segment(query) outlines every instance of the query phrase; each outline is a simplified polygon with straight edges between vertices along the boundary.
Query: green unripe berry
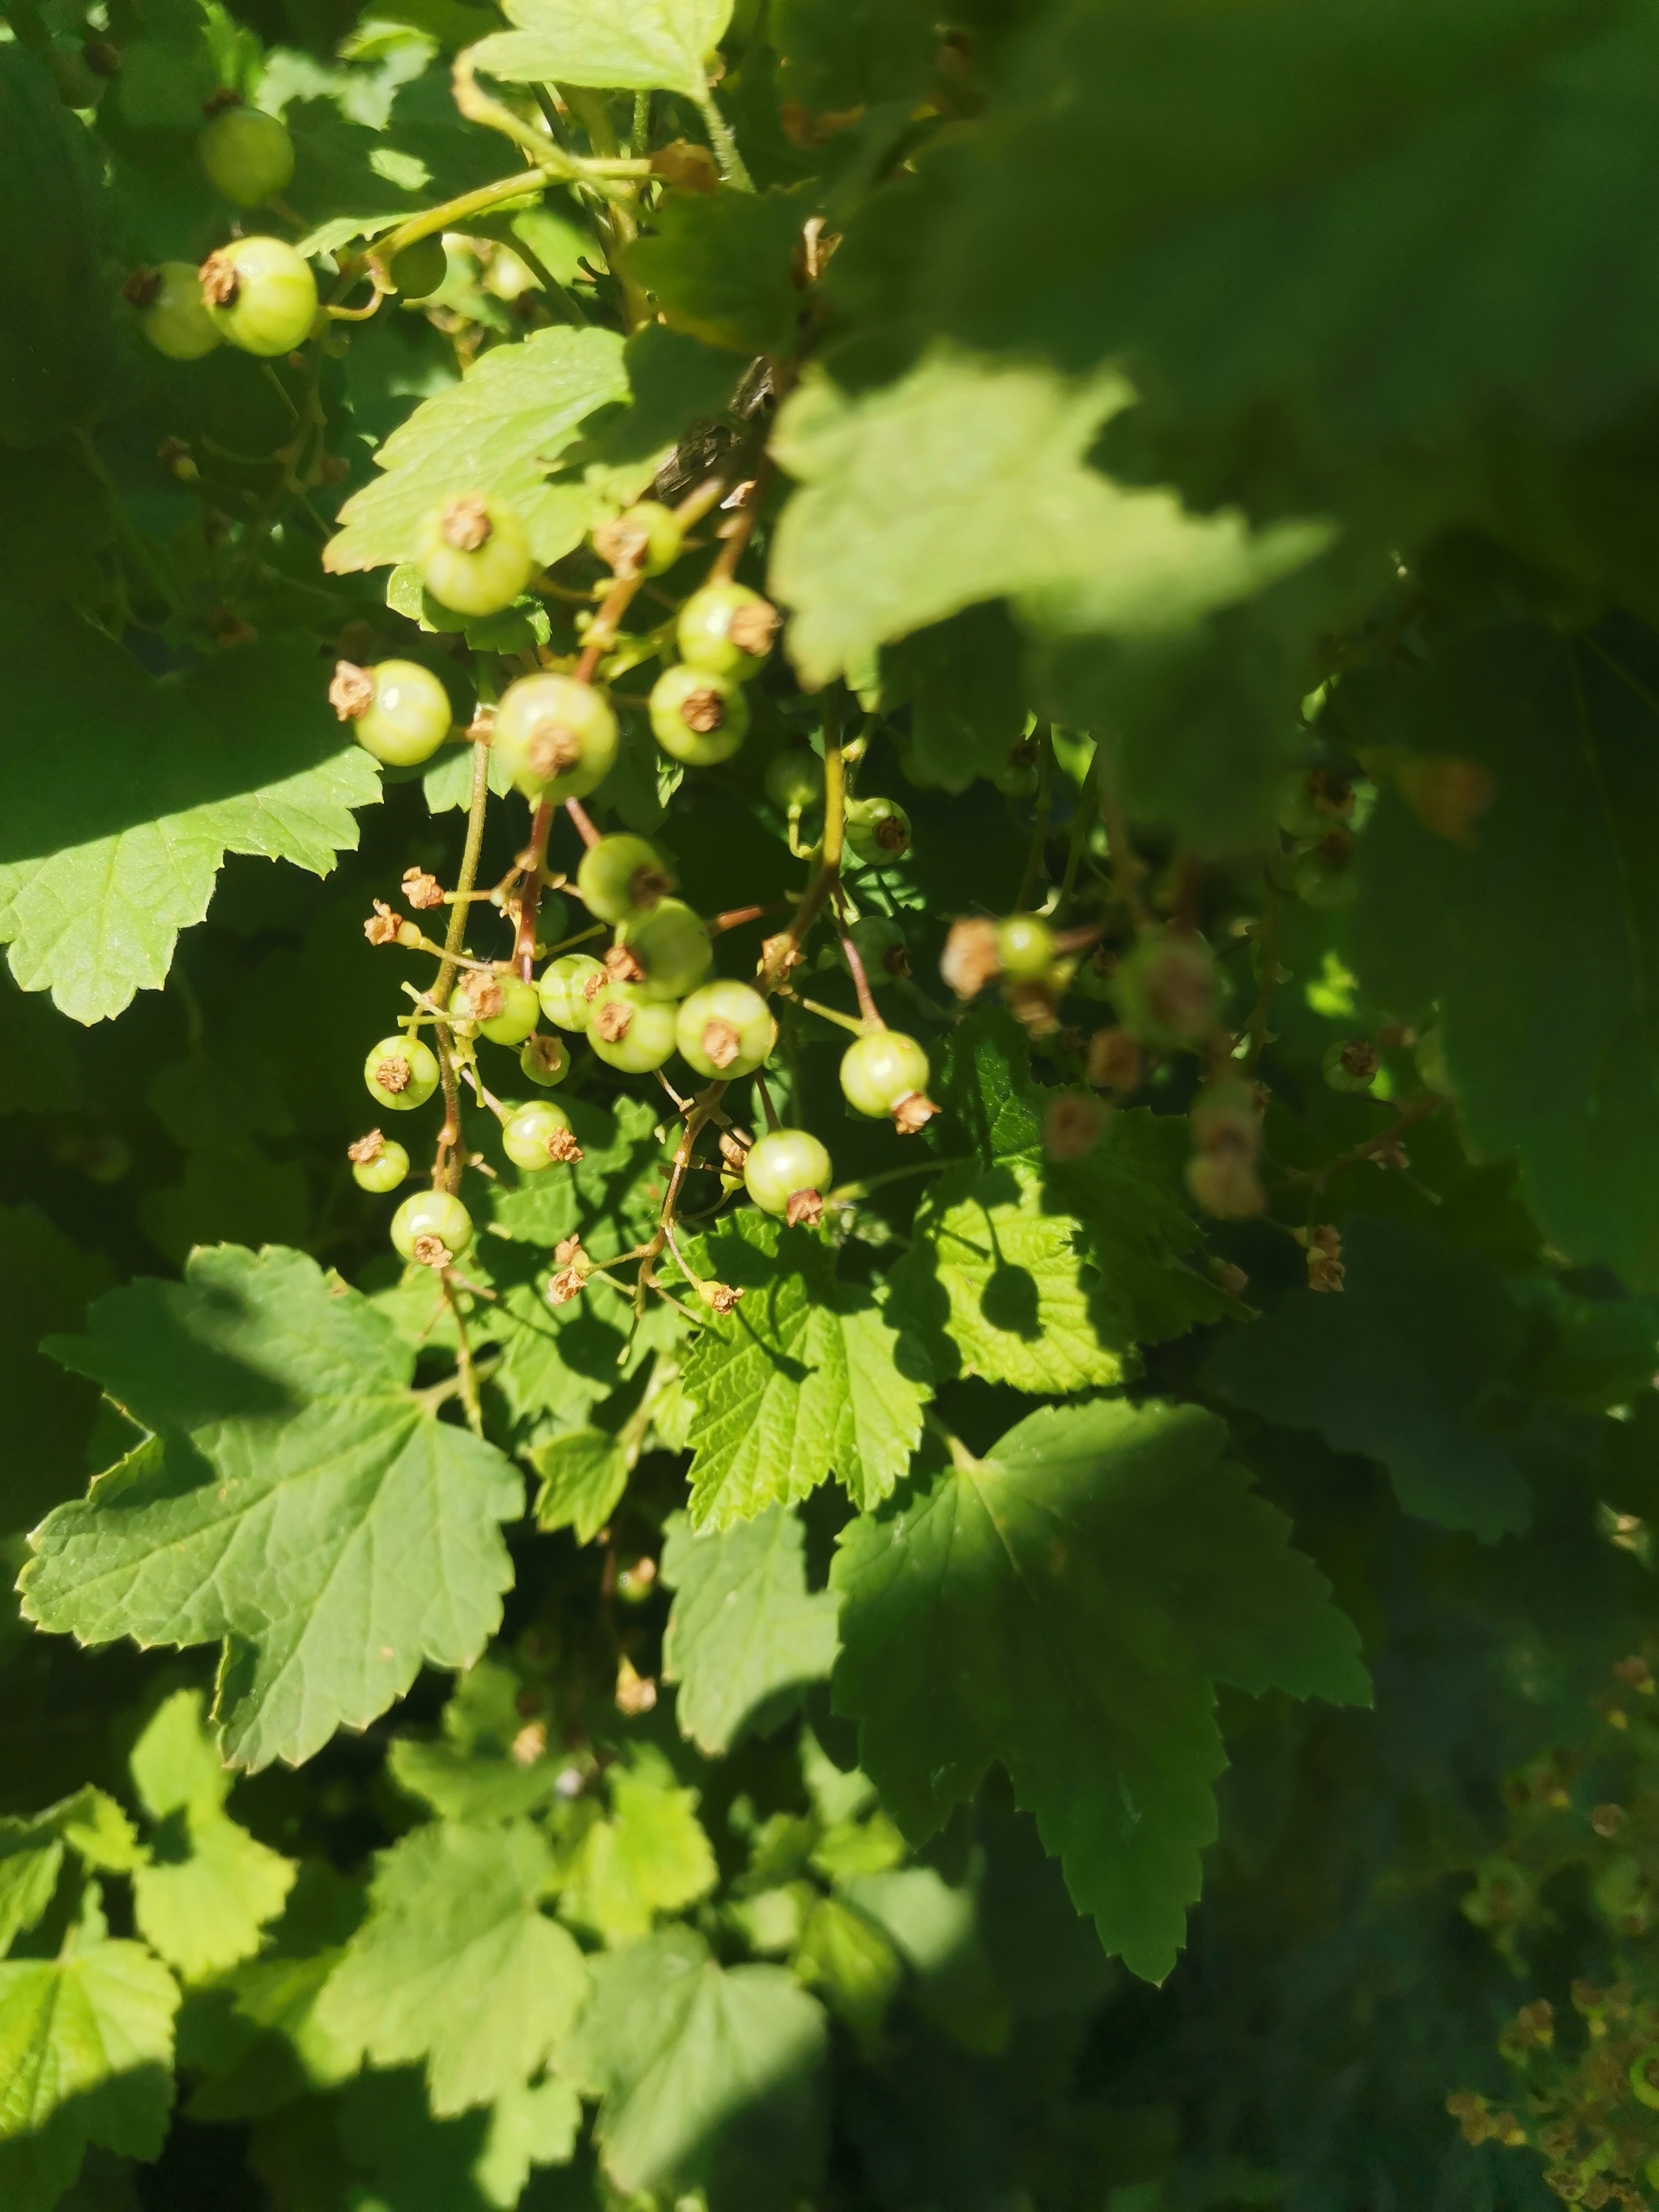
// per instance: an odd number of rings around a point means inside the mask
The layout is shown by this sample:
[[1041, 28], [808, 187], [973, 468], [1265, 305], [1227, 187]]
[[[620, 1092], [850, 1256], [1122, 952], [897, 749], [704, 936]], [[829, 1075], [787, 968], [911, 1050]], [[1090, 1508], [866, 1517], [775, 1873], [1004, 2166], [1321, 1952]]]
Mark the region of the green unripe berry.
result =
[[587, 1030], [588, 1041], [599, 1058], [624, 1073], [644, 1073], [663, 1066], [675, 1051], [677, 1008], [672, 1002], [649, 998], [639, 987], [608, 979], [594, 996]]
[[1325, 1050], [1322, 1059], [1322, 1069], [1326, 1084], [1336, 1091], [1350, 1093], [1369, 1092], [1381, 1067], [1380, 1056], [1375, 1046], [1366, 1039], [1334, 1042]]
[[234, 241], [209, 256], [200, 270], [201, 295], [222, 336], [240, 350], [262, 357], [276, 357], [293, 350], [305, 342], [319, 313], [315, 281], [307, 263], [285, 240], [256, 234]]
[[467, 1209], [459, 1199], [447, 1192], [426, 1191], [410, 1196], [402, 1203], [392, 1218], [390, 1231], [392, 1245], [404, 1260], [441, 1268], [465, 1252], [472, 1240], [472, 1224]]
[[520, 678], [508, 687], [498, 706], [492, 732], [492, 749], [517, 787], [533, 800], [557, 801], [586, 796], [601, 782], [616, 760], [619, 739], [616, 717], [602, 692], [567, 675], [541, 672]]
[[1147, 930], [1120, 963], [1112, 978], [1110, 995], [1124, 1029], [1140, 1043], [1164, 1049], [1197, 1046], [1211, 1036], [1218, 1018], [1218, 985], [1211, 950], [1200, 936], [1158, 929]]
[[672, 567], [680, 556], [684, 528], [672, 510], [657, 501], [647, 501], [635, 504], [593, 531], [594, 550], [622, 577], [659, 575]]
[[907, 812], [896, 802], [882, 796], [848, 802], [845, 811], [845, 836], [848, 847], [860, 861], [878, 866], [896, 861], [908, 852], [911, 841], [911, 828]]
[[1015, 981], [1037, 981], [1048, 975], [1056, 957], [1053, 933], [1043, 918], [1034, 915], [1017, 915], [1007, 917], [997, 926], [997, 943], [1003, 974]]
[[763, 997], [750, 985], [736, 981], [717, 981], [694, 991], [678, 1008], [677, 1039], [679, 1054], [697, 1073], [708, 1079], [732, 1079], [751, 1073], [768, 1058], [776, 1040], [776, 1024]]
[[282, 121], [254, 109], [238, 105], [226, 107], [212, 118], [198, 137], [198, 151], [202, 167], [214, 190], [240, 207], [254, 207], [285, 188], [294, 175], [295, 149]]
[[465, 1032], [476, 1031], [493, 1042], [509, 1047], [521, 1045], [535, 1029], [542, 1007], [537, 988], [516, 977], [476, 972], [466, 976], [452, 993], [448, 1010]]
[[757, 672], [770, 653], [779, 625], [777, 611], [762, 595], [738, 583], [721, 583], [704, 586], [687, 600], [678, 618], [677, 640], [683, 661], [705, 672], [741, 680]]
[[539, 997], [544, 1013], [556, 1026], [571, 1032], [585, 1032], [588, 1026], [593, 998], [606, 981], [606, 969], [599, 961], [586, 954], [573, 953], [562, 956], [549, 964], [539, 979]]
[[[758, 1139], [749, 1152], [743, 1180], [749, 1196], [763, 1212], [783, 1217], [790, 1211], [790, 1200], [799, 1196], [821, 1195], [831, 1182], [831, 1161], [826, 1148], [815, 1136], [801, 1129], [779, 1129]], [[797, 1208], [797, 1212], [816, 1218], [820, 1209]]]
[[168, 359], [188, 361], [201, 358], [223, 343], [224, 335], [204, 300], [199, 270], [191, 264], [166, 261], [157, 268], [137, 270], [123, 288], [123, 296], [140, 311], [142, 329], [149, 343]]
[[570, 1062], [568, 1052], [561, 1039], [539, 1033], [526, 1039], [520, 1054], [520, 1067], [529, 1079], [543, 1087], [551, 1087], [562, 1081], [568, 1072]]
[[[905, 938], [897, 925], [886, 916], [872, 914], [861, 917], [847, 933], [872, 989], [909, 976], [910, 967]], [[844, 945], [837, 945], [836, 957], [848, 973], [852, 972]]]
[[425, 588], [442, 606], [463, 616], [478, 617], [495, 613], [512, 605], [528, 582], [535, 566], [526, 528], [514, 509], [505, 501], [479, 492], [451, 497], [430, 511], [419, 526], [415, 537], [415, 561]]
[[586, 851], [578, 870], [576, 887], [580, 898], [595, 916], [610, 922], [623, 921], [649, 909], [674, 888], [674, 880], [653, 848], [641, 837], [625, 832], [605, 837]]
[[364, 1072], [368, 1090], [382, 1104], [395, 1110], [410, 1110], [424, 1103], [438, 1088], [441, 1070], [435, 1055], [423, 1042], [398, 1034], [382, 1040], [367, 1055]]
[[543, 1100], [516, 1107], [502, 1127], [502, 1146], [508, 1160], [526, 1172], [539, 1172], [557, 1164], [570, 1164], [581, 1158], [581, 1149], [574, 1139], [568, 1114], [554, 1102]]
[[823, 765], [811, 750], [792, 746], [775, 755], [767, 765], [764, 776], [766, 791], [775, 804], [793, 818], [821, 802], [823, 796]]
[[1345, 830], [1336, 830], [1325, 836], [1320, 843], [1299, 855], [1291, 873], [1291, 888], [1296, 897], [1316, 908], [1329, 909], [1348, 903], [1355, 895], [1358, 882], [1352, 866], [1354, 839]]
[[349, 1148], [354, 1181], [364, 1190], [378, 1195], [391, 1192], [406, 1180], [410, 1170], [410, 1158], [405, 1147], [395, 1140], [383, 1139], [378, 1131]]
[[365, 671], [343, 661], [337, 664], [329, 697], [340, 720], [350, 721], [356, 741], [384, 764], [400, 767], [416, 766], [430, 758], [447, 737], [453, 720], [448, 696], [439, 678], [422, 664], [392, 659]]
[[641, 972], [632, 979], [647, 997], [655, 1000], [678, 1000], [701, 982], [712, 961], [712, 942], [706, 924], [686, 903], [678, 898], [663, 898], [647, 912], [629, 921], [621, 942]]
[[[1040, 784], [1037, 769], [1029, 763], [1011, 762], [994, 771], [991, 779], [996, 789], [1006, 798], [1016, 799], [1035, 796]], [[914, 782], [918, 780], [913, 776], [908, 779]]]
[[738, 680], [684, 664], [665, 670], [653, 686], [648, 703], [653, 732], [662, 749], [675, 759], [690, 765], [711, 766], [729, 758], [742, 744], [749, 726], [749, 704]]
[[434, 234], [413, 241], [393, 257], [387, 274], [397, 293], [404, 300], [414, 301], [427, 298], [441, 288], [448, 274], [447, 255], [441, 236]]
[[841, 1062], [840, 1079], [843, 1094], [856, 1111], [872, 1119], [890, 1115], [902, 1100], [925, 1091], [930, 1072], [926, 1049], [913, 1037], [884, 1029], [857, 1038], [848, 1048]]

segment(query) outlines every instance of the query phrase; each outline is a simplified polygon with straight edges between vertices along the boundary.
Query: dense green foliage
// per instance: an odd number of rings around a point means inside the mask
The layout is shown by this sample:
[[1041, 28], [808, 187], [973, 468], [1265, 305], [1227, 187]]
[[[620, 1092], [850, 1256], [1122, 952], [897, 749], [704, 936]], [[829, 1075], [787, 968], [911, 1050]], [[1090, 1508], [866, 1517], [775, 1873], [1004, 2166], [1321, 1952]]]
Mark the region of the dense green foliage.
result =
[[1659, 0], [0, 0], [0, 1541], [16, 1592], [0, 1618], [0, 2208], [15, 2212], [1501, 2212], [1659, 2203], [1659, 1746], [1651, 1553], [1659, 1503]]

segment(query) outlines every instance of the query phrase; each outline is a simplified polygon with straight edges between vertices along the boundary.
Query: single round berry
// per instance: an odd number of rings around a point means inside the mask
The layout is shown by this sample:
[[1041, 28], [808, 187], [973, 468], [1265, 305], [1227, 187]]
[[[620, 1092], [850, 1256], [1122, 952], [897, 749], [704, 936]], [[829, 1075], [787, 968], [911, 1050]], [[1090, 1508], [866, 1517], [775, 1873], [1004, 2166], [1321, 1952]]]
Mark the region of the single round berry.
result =
[[496, 757], [516, 786], [533, 800], [580, 799], [592, 791], [613, 766], [618, 748], [618, 728], [614, 713], [602, 692], [567, 675], [542, 672], [520, 678], [509, 686], [498, 705], [491, 740]]
[[643, 838], [625, 832], [604, 837], [586, 850], [578, 869], [576, 888], [581, 899], [593, 915], [610, 922], [623, 921], [649, 909], [674, 888], [674, 880], [653, 848]]
[[482, 617], [511, 605], [526, 585], [536, 567], [525, 527], [516, 511], [505, 501], [479, 492], [453, 496], [429, 511], [416, 530], [414, 546], [416, 563], [426, 590], [444, 607], [465, 617]]
[[[886, 916], [871, 913], [860, 918], [847, 933], [868, 981], [873, 989], [908, 977], [911, 972], [905, 938], [900, 927]], [[842, 968], [851, 972], [844, 944], [837, 947], [836, 956]]]
[[404, 299], [411, 301], [427, 298], [441, 288], [448, 274], [447, 254], [441, 237], [435, 234], [415, 240], [393, 257], [388, 273], [396, 292]]
[[1212, 1033], [1218, 1017], [1218, 986], [1212, 957], [1206, 943], [1194, 933], [1148, 929], [1120, 963], [1112, 977], [1111, 997], [1124, 1029], [1140, 1043], [1164, 1049], [1198, 1046]]
[[384, 764], [410, 768], [428, 760], [447, 737], [454, 718], [447, 694], [437, 676], [418, 663], [396, 659], [377, 664], [366, 672], [374, 685], [372, 694], [361, 709], [347, 706], [342, 718], [350, 720], [356, 741]]
[[743, 1181], [751, 1200], [764, 1212], [781, 1216], [788, 1212], [790, 1200], [799, 1194], [823, 1194], [831, 1179], [831, 1162], [827, 1150], [817, 1138], [803, 1129], [776, 1129], [757, 1139], [749, 1151]]
[[636, 982], [646, 996], [658, 1000], [678, 1000], [701, 982], [712, 961], [712, 942], [706, 924], [686, 903], [676, 898], [663, 898], [647, 912], [626, 924], [622, 946], [641, 969], [638, 976], [623, 978]]
[[378, 1131], [349, 1148], [354, 1181], [366, 1191], [380, 1195], [391, 1192], [406, 1180], [410, 1171], [410, 1158], [405, 1147], [396, 1140], [382, 1138]]
[[539, 978], [539, 997], [544, 1014], [557, 1027], [574, 1033], [587, 1030], [594, 995], [606, 981], [606, 971], [601, 962], [586, 954], [569, 953], [551, 962]]
[[261, 357], [275, 357], [293, 350], [307, 339], [318, 314], [315, 280], [307, 262], [286, 241], [263, 234], [237, 240], [209, 256], [200, 270], [201, 295], [222, 334], [237, 349]]
[[516, 1107], [502, 1127], [502, 1146], [508, 1160], [525, 1171], [538, 1172], [559, 1164], [571, 1164], [582, 1155], [573, 1133], [569, 1115], [552, 1101], [540, 1100]]
[[696, 990], [678, 1006], [677, 1037], [679, 1054], [696, 1072], [707, 1079], [732, 1079], [751, 1073], [769, 1057], [777, 1037], [776, 1024], [763, 995], [750, 986], [737, 981], [717, 981]]
[[597, 528], [592, 535], [595, 550], [621, 576], [657, 575], [665, 572], [678, 559], [684, 539], [684, 527], [672, 510], [656, 501], [638, 502]]
[[1346, 830], [1339, 830], [1328, 833], [1319, 843], [1300, 854], [1291, 872], [1291, 888], [1297, 898], [1316, 908], [1335, 908], [1352, 902], [1357, 890], [1357, 878], [1352, 865], [1354, 840]]
[[383, 1040], [367, 1054], [364, 1070], [366, 1086], [380, 1104], [397, 1110], [410, 1110], [424, 1103], [437, 1089], [441, 1072], [435, 1054], [421, 1039], [396, 1035]]
[[515, 977], [476, 971], [465, 976], [453, 992], [449, 1003], [449, 1013], [470, 1031], [474, 1030], [489, 1041], [507, 1047], [520, 1046], [536, 1028], [542, 1007], [537, 988]]
[[526, 1040], [520, 1054], [520, 1068], [530, 1080], [543, 1087], [552, 1087], [562, 1080], [568, 1072], [570, 1065], [569, 1053], [560, 1038], [537, 1033]]
[[775, 608], [762, 595], [738, 583], [721, 583], [704, 586], [688, 599], [677, 620], [677, 639], [683, 660], [704, 672], [740, 680], [757, 672], [770, 653], [781, 620]]
[[1322, 1069], [1326, 1083], [1338, 1091], [1352, 1093], [1370, 1092], [1381, 1067], [1380, 1055], [1374, 1043], [1364, 1039], [1335, 1042], [1327, 1048], [1322, 1057]]
[[1014, 915], [1005, 919], [997, 928], [998, 950], [1004, 975], [1017, 981], [1036, 981], [1047, 976], [1056, 956], [1053, 933], [1046, 921], [1034, 915]]
[[295, 172], [295, 149], [287, 130], [278, 118], [238, 104], [224, 108], [208, 123], [198, 139], [198, 152], [204, 171], [215, 191], [240, 207], [252, 207], [286, 188]]
[[823, 800], [823, 764], [808, 748], [791, 746], [775, 754], [767, 765], [764, 776], [765, 789], [774, 803], [793, 819]]
[[911, 828], [907, 812], [896, 802], [882, 796], [866, 799], [848, 801], [845, 812], [845, 833], [847, 846], [858, 859], [867, 865], [880, 866], [901, 860], [910, 848]]
[[677, 1008], [672, 1002], [649, 998], [639, 987], [608, 979], [594, 995], [587, 1031], [588, 1042], [600, 1060], [624, 1073], [644, 1073], [662, 1066], [675, 1051]]
[[658, 743], [671, 757], [688, 765], [711, 766], [729, 758], [742, 745], [749, 724], [749, 704], [738, 680], [694, 667], [689, 662], [665, 670], [654, 684], [649, 698], [649, 718]]
[[930, 1073], [926, 1049], [913, 1037], [889, 1030], [871, 1032], [855, 1040], [843, 1054], [839, 1075], [843, 1093], [856, 1111], [872, 1118], [885, 1117], [903, 1098], [925, 1091]]
[[459, 1199], [446, 1192], [425, 1191], [406, 1198], [393, 1215], [389, 1233], [394, 1247], [404, 1260], [440, 1268], [464, 1253], [472, 1240], [472, 1224], [467, 1209]]
[[191, 264], [167, 261], [155, 269], [137, 271], [123, 289], [125, 296], [140, 310], [143, 333], [149, 343], [168, 359], [188, 361], [201, 358], [223, 343], [224, 335], [204, 301], [199, 270]]
[[1039, 775], [1036, 768], [1029, 763], [1011, 761], [994, 771], [991, 779], [996, 789], [1006, 798], [1016, 799], [1029, 798], [1036, 794], [1039, 785]]

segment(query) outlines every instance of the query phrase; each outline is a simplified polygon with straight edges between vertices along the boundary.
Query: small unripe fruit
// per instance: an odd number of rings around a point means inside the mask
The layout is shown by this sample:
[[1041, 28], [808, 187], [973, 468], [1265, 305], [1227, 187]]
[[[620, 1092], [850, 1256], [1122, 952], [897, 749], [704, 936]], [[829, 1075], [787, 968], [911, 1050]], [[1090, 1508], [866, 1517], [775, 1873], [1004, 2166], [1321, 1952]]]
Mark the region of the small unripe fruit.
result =
[[123, 288], [124, 296], [140, 311], [143, 333], [149, 343], [168, 359], [188, 361], [201, 358], [223, 343], [224, 335], [204, 300], [199, 270], [191, 264], [166, 261], [156, 269], [137, 270]]
[[[878, 988], [909, 976], [910, 968], [905, 938], [897, 925], [885, 916], [871, 913], [860, 918], [847, 933], [871, 986]], [[841, 964], [851, 971], [844, 944], [838, 948]]]
[[424, 1103], [438, 1088], [441, 1070], [435, 1054], [422, 1040], [397, 1035], [382, 1040], [367, 1055], [364, 1072], [367, 1088], [380, 1103], [396, 1110], [410, 1110]]
[[199, 271], [202, 296], [222, 335], [236, 348], [260, 357], [276, 357], [293, 350], [305, 342], [317, 317], [318, 301], [314, 277], [307, 262], [285, 240], [256, 234], [236, 240], [210, 255]]
[[1370, 1091], [1381, 1066], [1380, 1056], [1375, 1045], [1367, 1040], [1354, 1040], [1331, 1044], [1322, 1054], [1322, 1067], [1325, 1081], [1334, 1089], [1342, 1092], [1358, 1093]]
[[765, 787], [772, 801], [793, 818], [823, 801], [823, 764], [809, 749], [791, 746], [775, 755], [767, 765], [764, 776]]
[[664, 898], [647, 912], [627, 923], [622, 945], [641, 972], [632, 979], [647, 997], [656, 1000], [678, 1000], [701, 982], [712, 961], [712, 942], [706, 924], [688, 905], [677, 898]]
[[551, 1101], [537, 1101], [515, 1108], [502, 1128], [502, 1146], [508, 1160], [526, 1172], [538, 1172], [559, 1164], [572, 1164], [583, 1156], [574, 1135], [568, 1114]]
[[1264, 1212], [1267, 1200], [1254, 1163], [1228, 1153], [1197, 1153], [1187, 1162], [1184, 1173], [1188, 1189], [1197, 1204], [1210, 1215], [1221, 1219], [1251, 1219]]
[[1212, 1032], [1217, 1020], [1218, 982], [1209, 947], [1198, 935], [1157, 929], [1146, 932], [1121, 962], [1112, 979], [1111, 997], [1125, 1030], [1139, 1042], [1164, 1050], [1199, 1045]]
[[594, 550], [612, 567], [617, 575], [624, 577], [659, 574], [672, 566], [682, 550], [684, 527], [672, 511], [659, 502], [648, 501], [635, 504], [593, 531]]
[[589, 1042], [598, 1057], [624, 1073], [644, 1073], [663, 1066], [675, 1051], [677, 1008], [672, 1002], [650, 999], [638, 986], [607, 980], [593, 999], [587, 1031]]
[[415, 557], [424, 586], [442, 606], [463, 616], [483, 617], [511, 605], [526, 585], [536, 567], [525, 527], [516, 511], [505, 501], [478, 492], [452, 497], [430, 511], [416, 532]]
[[622, 921], [648, 910], [674, 888], [674, 880], [653, 848], [642, 838], [625, 832], [606, 836], [586, 851], [577, 872], [577, 891], [592, 914], [608, 922]]
[[435, 234], [415, 240], [393, 257], [387, 274], [398, 295], [412, 301], [428, 297], [443, 285], [448, 272], [447, 255], [441, 237]]
[[902, 1099], [924, 1092], [930, 1074], [927, 1052], [915, 1039], [890, 1030], [882, 1030], [855, 1039], [842, 1057], [840, 1072], [841, 1086], [847, 1099], [859, 1113], [875, 1119], [889, 1115]]
[[354, 1180], [364, 1191], [380, 1195], [397, 1188], [409, 1176], [411, 1163], [406, 1148], [394, 1139], [384, 1139], [378, 1131], [349, 1147]]
[[907, 811], [895, 801], [881, 796], [867, 799], [849, 801], [846, 806], [845, 831], [847, 846], [861, 862], [878, 866], [900, 860], [908, 851], [911, 842], [911, 829]]
[[546, 1018], [560, 1028], [571, 1032], [585, 1032], [588, 1026], [593, 997], [606, 981], [606, 971], [602, 963], [586, 954], [573, 953], [562, 956], [549, 964], [539, 979], [539, 1000]]
[[[830, 1158], [824, 1146], [806, 1130], [781, 1128], [758, 1139], [750, 1150], [744, 1173], [744, 1183], [750, 1197], [761, 1210], [773, 1215], [816, 1221], [822, 1214], [821, 1195], [829, 1186], [832, 1171]], [[816, 1207], [791, 1202], [816, 1197], [821, 1201]]]
[[1054, 964], [1055, 951], [1053, 933], [1043, 918], [1034, 915], [1017, 915], [1007, 917], [997, 927], [997, 943], [1002, 972], [1016, 981], [1036, 981], [1046, 976]]
[[736, 981], [717, 981], [693, 992], [678, 1007], [676, 1037], [680, 1054], [696, 1073], [708, 1079], [736, 1079], [760, 1066], [769, 1054], [776, 1040], [776, 1025], [763, 995], [750, 986]]
[[551, 1087], [562, 1081], [568, 1072], [570, 1062], [568, 1052], [561, 1039], [539, 1033], [526, 1039], [520, 1054], [520, 1068], [530, 1080], [543, 1087]]
[[416, 766], [431, 757], [449, 734], [453, 719], [449, 698], [440, 679], [422, 664], [393, 659], [362, 671], [347, 663], [338, 663], [329, 697], [339, 719], [351, 722], [356, 740], [384, 764], [402, 767]]
[[619, 738], [616, 716], [602, 693], [569, 676], [544, 672], [521, 678], [508, 687], [498, 706], [492, 730], [492, 749], [517, 787], [533, 800], [559, 801], [586, 796], [599, 784], [616, 761]]
[[665, 670], [653, 686], [649, 701], [650, 720], [657, 742], [671, 757], [689, 765], [712, 766], [729, 757], [742, 745], [749, 723], [748, 702], [737, 680], [684, 664]]
[[677, 638], [683, 661], [702, 671], [740, 681], [757, 672], [771, 651], [780, 621], [775, 609], [758, 593], [738, 583], [708, 585], [688, 599], [678, 618]]
[[207, 124], [198, 141], [198, 159], [211, 186], [224, 198], [242, 207], [255, 206], [286, 187], [295, 173], [295, 147], [280, 119], [240, 105], [225, 107]]
[[1314, 908], [1326, 909], [1340, 907], [1352, 900], [1358, 885], [1352, 865], [1354, 839], [1346, 831], [1336, 829], [1298, 858], [1291, 872], [1291, 889], [1297, 898]]
[[448, 1011], [459, 1022], [494, 1042], [510, 1047], [520, 1045], [534, 1030], [542, 1008], [537, 988], [516, 977], [476, 972], [466, 976], [452, 993]]
[[459, 1199], [446, 1192], [428, 1191], [416, 1194], [404, 1201], [392, 1218], [390, 1232], [394, 1247], [404, 1260], [441, 1268], [465, 1251], [472, 1239], [472, 1224], [467, 1209]]

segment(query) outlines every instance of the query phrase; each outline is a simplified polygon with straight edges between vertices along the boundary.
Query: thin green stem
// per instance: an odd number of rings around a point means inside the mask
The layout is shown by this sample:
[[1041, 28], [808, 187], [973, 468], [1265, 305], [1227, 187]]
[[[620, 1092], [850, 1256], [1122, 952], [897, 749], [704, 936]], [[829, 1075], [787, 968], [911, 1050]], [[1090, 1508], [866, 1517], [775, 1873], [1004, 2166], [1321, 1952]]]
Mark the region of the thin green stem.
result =
[[708, 87], [696, 102], [702, 117], [723, 179], [735, 189], [751, 193], [755, 191], [754, 183], [742, 159], [734, 137]]
[[958, 1472], [973, 1474], [982, 1472], [984, 1463], [970, 1452], [960, 1438], [940, 1419], [930, 1411], [924, 1410], [923, 1419], [926, 1427], [945, 1448], [951, 1464]]
[[836, 1188], [825, 1196], [826, 1206], [851, 1207], [876, 1188], [905, 1179], [941, 1172], [953, 1163], [945, 1160], [930, 1160], [887, 1170]]

